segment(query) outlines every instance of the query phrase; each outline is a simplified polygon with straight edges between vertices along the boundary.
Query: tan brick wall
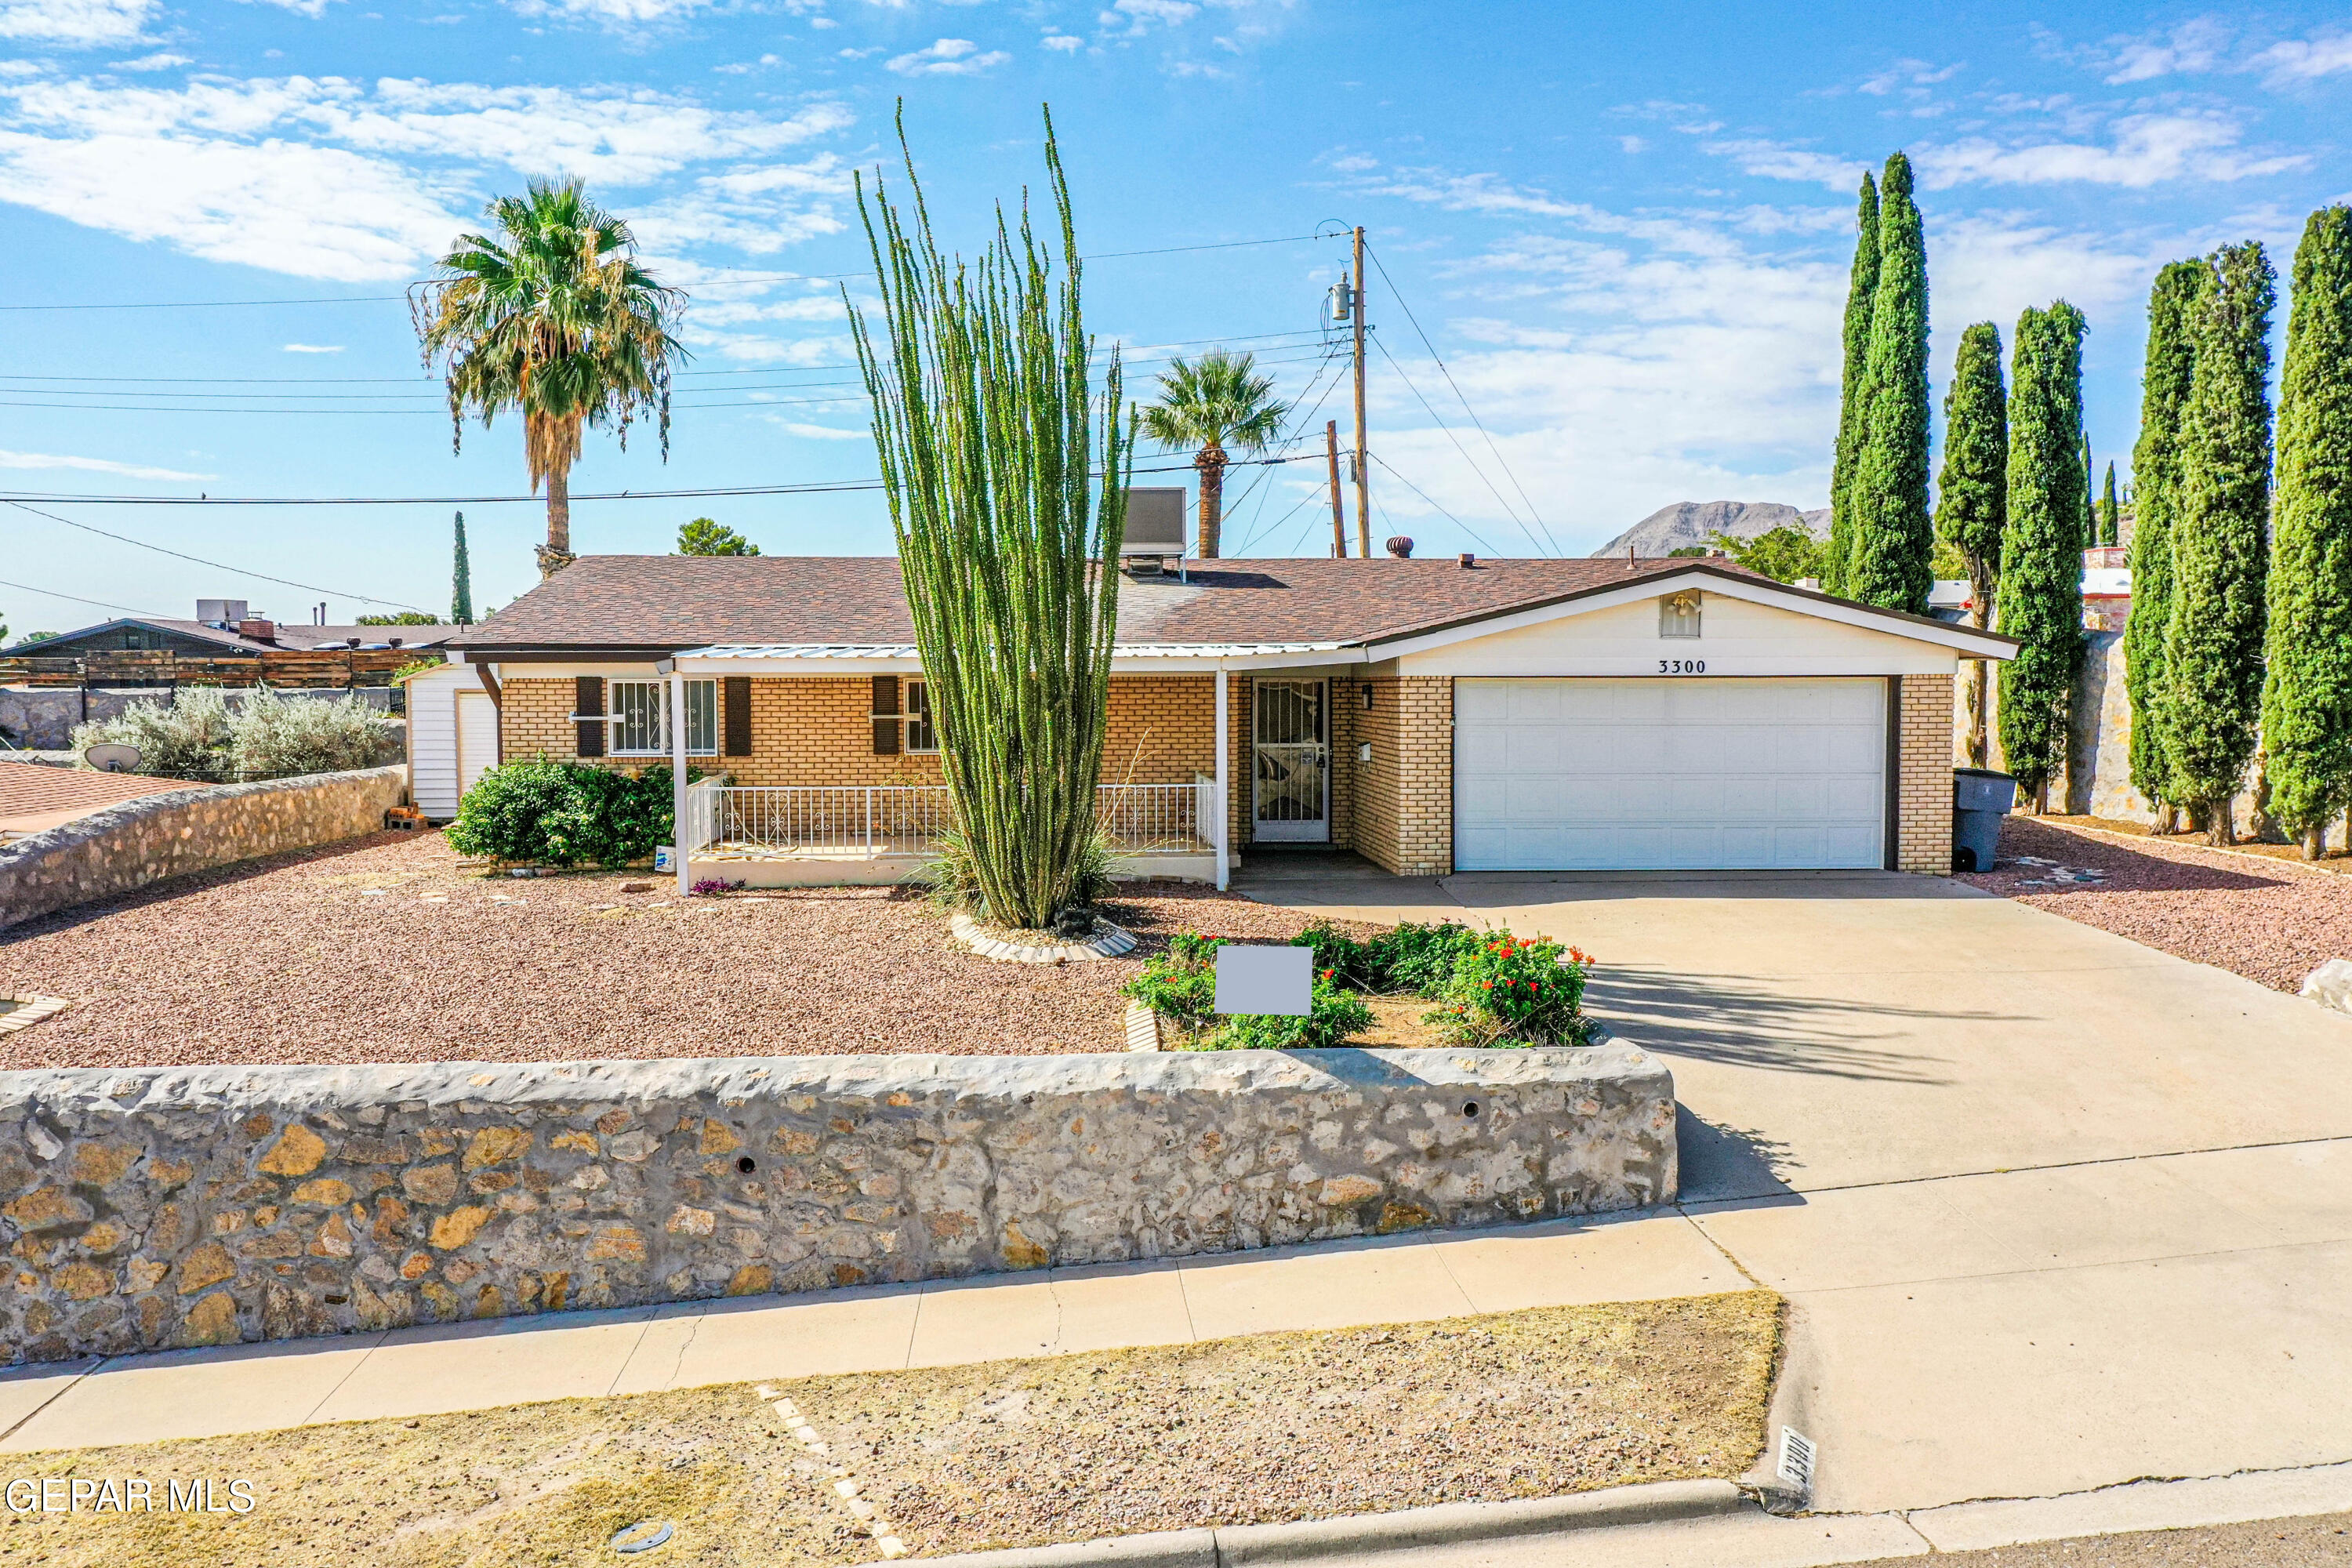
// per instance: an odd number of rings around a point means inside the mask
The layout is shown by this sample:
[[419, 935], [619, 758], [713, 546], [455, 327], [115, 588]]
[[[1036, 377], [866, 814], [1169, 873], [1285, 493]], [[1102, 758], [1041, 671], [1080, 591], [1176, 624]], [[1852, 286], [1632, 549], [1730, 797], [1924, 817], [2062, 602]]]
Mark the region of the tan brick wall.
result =
[[1371, 742], [1371, 762], [1352, 769], [1352, 847], [1377, 864], [1403, 876], [1449, 875], [1452, 869], [1453, 782], [1453, 683], [1450, 678], [1417, 677], [1372, 679], [1373, 710], [1362, 712], [1358, 693], [1355, 738]]
[[[750, 757], [697, 758], [697, 765], [727, 772], [737, 784], [758, 786], [923, 784], [940, 782], [937, 753], [876, 754], [872, 749], [870, 676], [801, 678], [754, 678], [751, 682], [752, 753]], [[1196, 772], [1213, 772], [1213, 687], [1209, 677], [1114, 677], [1110, 685], [1103, 783], [1191, 783]], [[577, 760], [575, 726], [564, 717], [574, 710], [575, 682], [566, 679], [509, 680], [503, 689], [500, 719], [505, 757]], [[653, 758], [603, 758], [613, 765], [635, 768]]]
[[1953, 679], [1952, 675], [1906, 675], [1895, 681], [1898, 714], [1895, 869], [1919, 874], [1946, 875], [1951, 870]]

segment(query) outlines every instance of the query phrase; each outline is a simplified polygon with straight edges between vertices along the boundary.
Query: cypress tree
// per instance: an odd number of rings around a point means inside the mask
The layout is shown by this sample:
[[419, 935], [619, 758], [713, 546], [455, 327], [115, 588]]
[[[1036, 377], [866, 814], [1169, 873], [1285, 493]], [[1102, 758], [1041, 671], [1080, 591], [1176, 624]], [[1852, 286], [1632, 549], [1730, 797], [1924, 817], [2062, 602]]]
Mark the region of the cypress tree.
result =
[[2273, 816], [2302, 841], [2306, 858], [2318, 859], [2330, 817], [2352, 800], [2352, 207], [2337, 205], [2312, 213], [2295, 256], [2277, 424], [2277, 492], [2268, 596], [2268, 627], [2262, 728]]
[[1870, 400], [1849, 492], [1853, 516], [1846, 596], [1880, 607], [1926, 614], [1932, 583], [1933, 534], [1928, 502], [1930, 395], [1928, 382], [1928, 296], [1923, 225], [1912, 195], [1912, 172], [1906, 157], [1899, 152], [1888, 159], [1881, 183], [1880, 255], [1864, 380]]
[[456, 512], [453, 560], [453, 590], [451, 620], [459, 625], [470, 624], [474, 619], [470, 586], [470, 565], [463, 514]]
[[1833, 463], [1831, 534], [1822, 570], [1822, 586], [1827, 593], [1843, 595], [1847, 590], [1847, 566], [1852, 555], [1852, 516], [1849, 497], [1854, 463], [1863, 437], [1868, 400], [1865, 381], [1867, 353], [1873, 319], [1873, 300], [1880, 266], [1880, 207], [1877, 185], [1866, 170], [1860, 187], [1857, 214], [1857, 237], [1843, 321], [1842, 399]]
[[2066, 764], [2071, 699], [2084, 652], [2080, 598], [2085, 482], [2082, 470], [2081, 344], [2085, 324], [2080, 312], [2062, 299], [2046, 310], [2030, 308], [2021, 314], [2015, 338], [2009, 415], [2010, 458], [2007, 472], [2008, 524], [1997, 600], [2000, 629], [2021, 640], [2019, 652], [2000, 672], [1999, 728], [2005, 761], [2037, 812], [2047, 809], [2047, 786]]
[[2272, 441], [2268, 333], [2275, 300], [2274, 274], [2259, 242], [2218, 249], [2211, 258], [2213, 277], [2191, 315], [2194, 363], [2181, 425], [2179, 511], [2171, 538], [2175, 574], [2167, 632], [2167, 747], [2182, 801], [2201, 807], [2211, 843], [2227, 844], [2235, 838], [2231, 806], [2253, 754], [2262, 691]]
[[2115, 546], [2118, 541], [2119, 515], [2116, 468], [2111, 459], [2106, 468], [2102, 495], [2097, 510], [2097, 542], [2103, 546]]
[[2173, 778], [2166, 742], [2168, 677], [2165, 642], [2172, 601], [2172, 532], [2179, 509], [2179, 428], [2194, 362], [2189, 323], [2196, 301], [2210, 280], [2210, 268], [2200, 259], [2170, 263], [2158, 273], [2151, 290], [2139, 432], [2134, 454], [2135, 531], [2129, 555], [2133, 595], [2125, 634], [2126, 680], [2131, 712], [2130, 768], [2133, 785], [2154, 807], [2158, 832], [2171, 831], [2182, 797]]
[[[2008, 422], [2000, 362], [2001, 345], [1996, 324], [1979, 321], [1963, 331], [1945, 405], [1946, 450], [1938, 485], [1937, 531], [1966, 561], [1970, 585], [1970, 624], [1982, 629], [1990, 624], [2007, 519]], [[1970, 719], [1966, 745], [1970, 765], [1984, 766], [1988, 755], [1986, 664], [1977, 659], [1969, 666], [1967, 699]]]

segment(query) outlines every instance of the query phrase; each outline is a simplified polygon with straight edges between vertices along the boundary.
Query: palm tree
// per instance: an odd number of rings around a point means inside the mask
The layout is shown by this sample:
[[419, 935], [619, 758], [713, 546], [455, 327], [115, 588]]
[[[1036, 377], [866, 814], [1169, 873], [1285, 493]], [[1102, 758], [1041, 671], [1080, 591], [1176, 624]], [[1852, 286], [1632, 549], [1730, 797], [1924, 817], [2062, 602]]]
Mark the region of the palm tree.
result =
[[1193, 364], [1178, 356], [1159, 378], [1161, 401], [1140, 411], [1142, 433], [1168, 448], [1198, 447], [1194, 462], [1200, 479], [1198, 543], [1201, 558], [1216, 558], [1219, 553], [1223, 484], [1229, 449], [1250, 454], [1264, 453], [1289, 413], [1289, 405], [1273, 399], [1275, 378], [1255, 373], [1254, 355], [1211, 351]]
[[628, 225], [600, 209], [572, 181], [530, 181], [526, 195], [498, 197], [487, 208], [492, 234], [466, 234], [438, 263], [437, 276], [412, 290], [412, 312], [426, 363], [445, 374], [456, 448], [467, 413], [477, 414], [487, 429], [499, 412], [520, 412], [531, 489], [547, 486], [548, 539], [538, 553], [543, 578], [571, 563], [568, 471], [580, 456], [583, 426], [614, 427], [625, 445], [631, 421], [651, 412], [667, 460], [672, 371], [688, 354], [671, 331], [687, 301], [682, 290], [663, 286], [635, 262], [635, 239]]

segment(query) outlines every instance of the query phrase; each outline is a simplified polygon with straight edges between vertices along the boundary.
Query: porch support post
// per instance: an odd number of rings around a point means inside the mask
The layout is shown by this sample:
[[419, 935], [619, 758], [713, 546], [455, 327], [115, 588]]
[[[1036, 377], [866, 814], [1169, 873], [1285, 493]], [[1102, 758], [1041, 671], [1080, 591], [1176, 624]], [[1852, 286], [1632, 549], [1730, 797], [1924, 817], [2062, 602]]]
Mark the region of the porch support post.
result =
[[673, 769], [673, 827], [677, 891], [681, 897], [690, 894], [692, 883], [689, 863], [688, 795], [688, 726], [686, 702], [686, 679], [682, 673], [671, 671], [668, 692]]
[[1229, 840], [1231, 828], [1229, 735], [1229, 679], [1223, 662], [1217, 666], [1214, 678], [1215, 820], [1214, 830], [1215, 859], [1215, 885], [1220, 891], [1227, 889], [1230, 877]]

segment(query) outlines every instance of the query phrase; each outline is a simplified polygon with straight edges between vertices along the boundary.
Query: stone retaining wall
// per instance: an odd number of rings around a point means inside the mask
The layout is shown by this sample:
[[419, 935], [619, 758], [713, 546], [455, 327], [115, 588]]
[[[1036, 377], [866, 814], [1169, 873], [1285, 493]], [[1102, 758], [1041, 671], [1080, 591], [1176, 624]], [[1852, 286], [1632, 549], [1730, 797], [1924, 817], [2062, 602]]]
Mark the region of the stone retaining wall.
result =
[[170, 877], [351, 837], [383, 827], [383, 813], [404, 798], [406, 772], [396, 765], [236, 785], [201, 786], [132, 800], [0, 847], [0, 928], [85, 901], [126, 892]]
[[1260, 1052], [1012, 1058], [888, 1056], [538, 1064], [26, 1071], [0, 1075], [0, 1331], [13, 1361], [270, 1339], [580, 1307], [616, 1306], [1236, 1249], [1439, 1225], [1472, 1225], [1663, 1204], [1678, 1190], [1672, 1077], [1654, 1055], [1612, 1041], [1586, 1049]]

